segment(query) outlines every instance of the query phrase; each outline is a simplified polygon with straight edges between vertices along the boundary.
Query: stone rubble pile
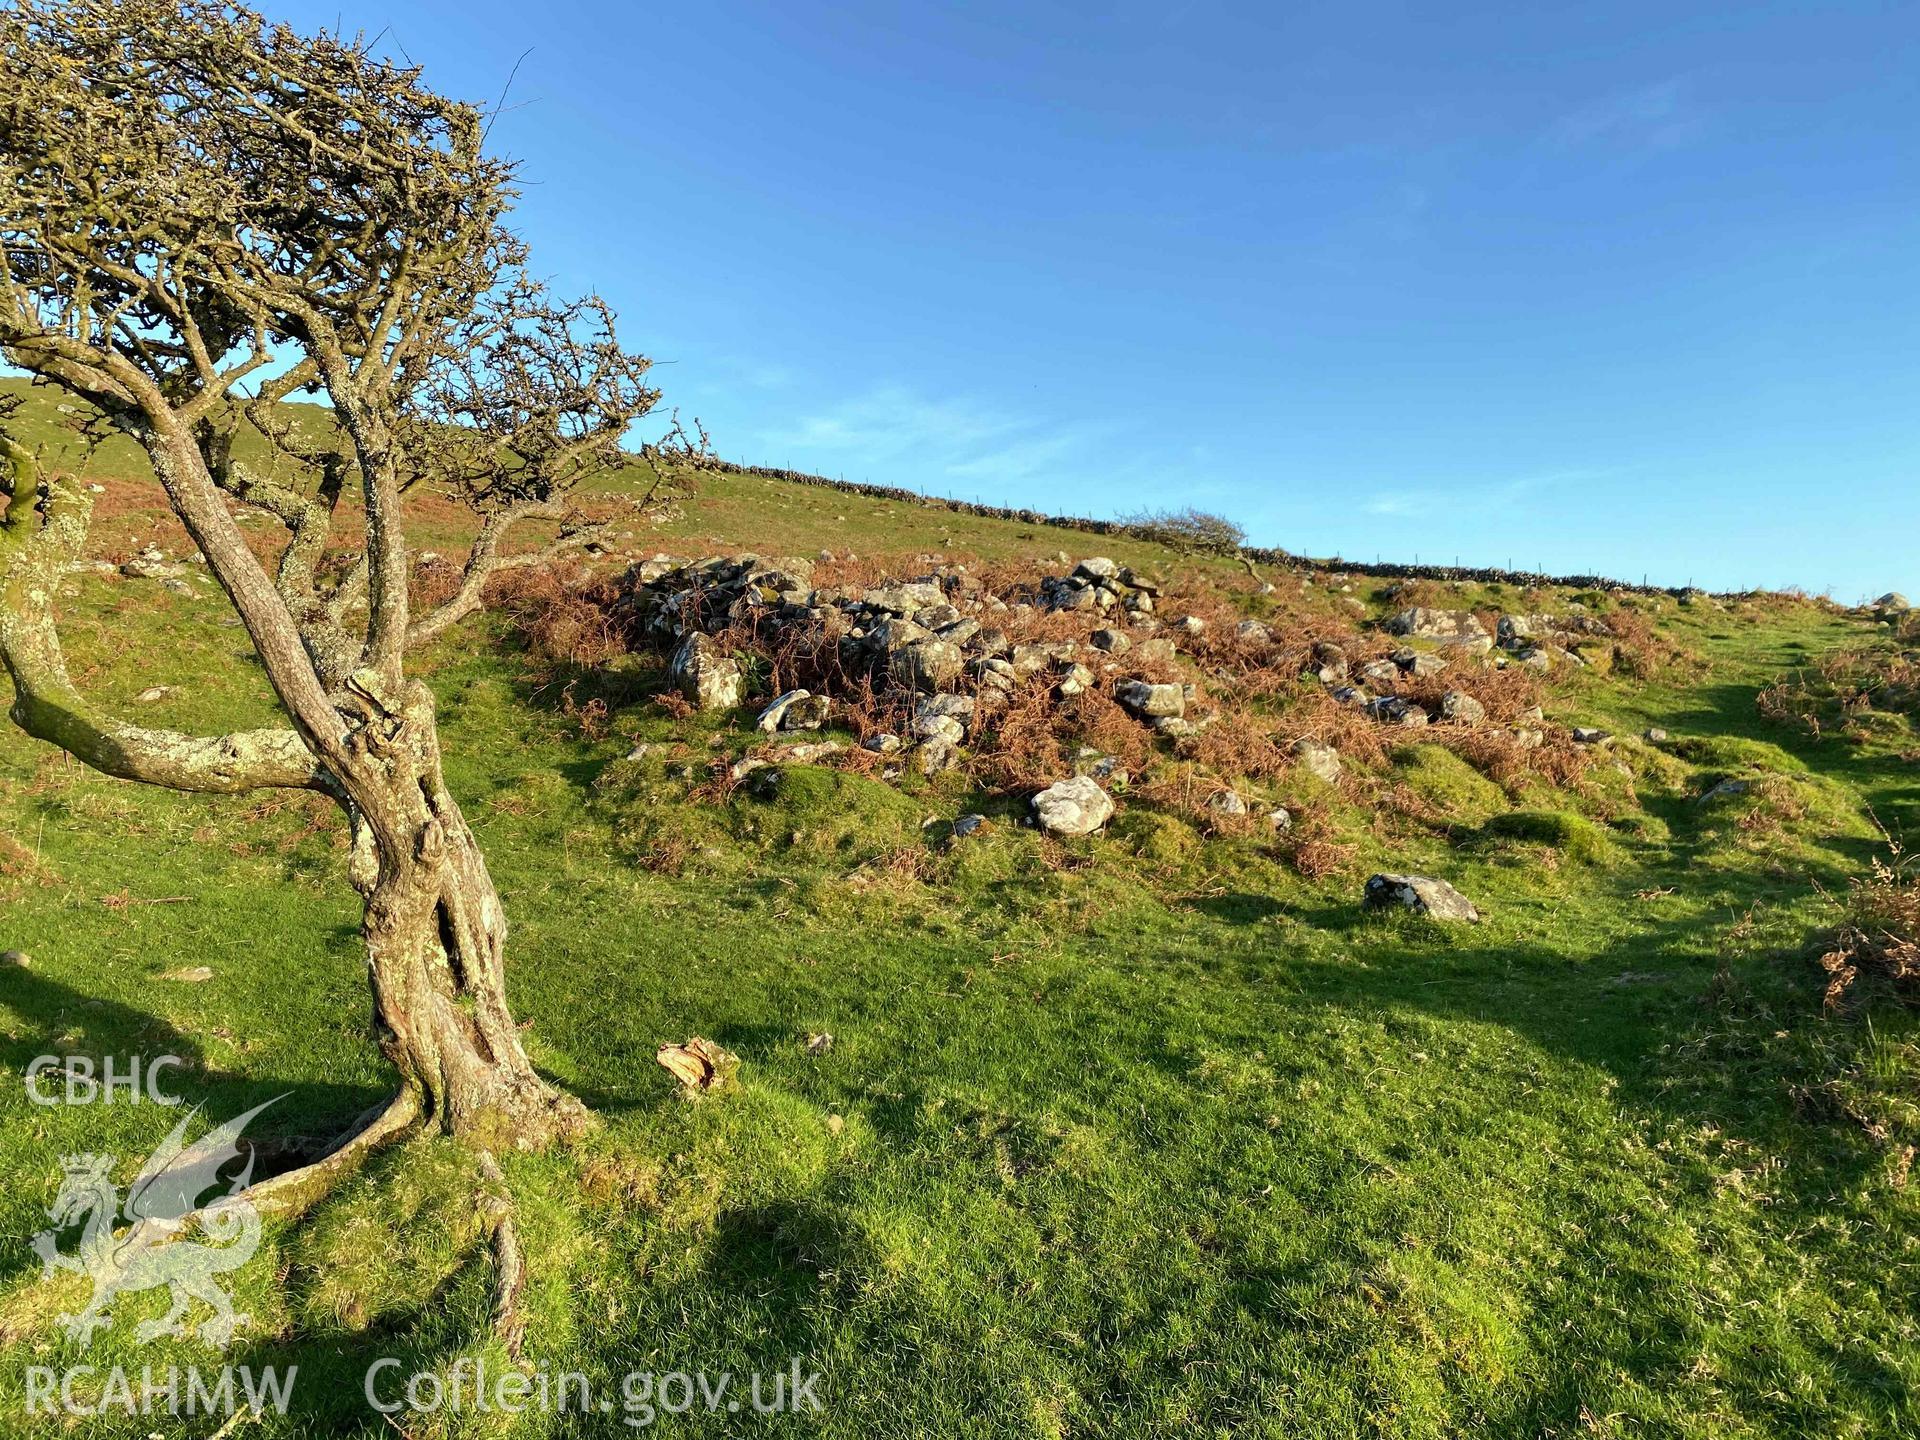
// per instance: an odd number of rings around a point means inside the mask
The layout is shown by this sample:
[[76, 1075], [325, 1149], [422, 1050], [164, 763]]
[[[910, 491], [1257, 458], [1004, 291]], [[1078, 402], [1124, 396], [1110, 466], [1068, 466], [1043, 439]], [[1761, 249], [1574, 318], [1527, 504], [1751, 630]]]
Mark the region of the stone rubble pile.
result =
[[[929, 555], [926, 574], [864, 587], [817, 585], [811, 560], [745, 554], [684, 561], [660, 555], [631, 566], [618, 583], [612, 613], [633, 643], [669, 653], [669, 681], [688, 702], [703, 710], [734, 709], [746, 700], [748, 674], [721, 634], [745, 625], [763, 645], [803, 631], [813, 643], [827, 641], [842, 673], [865, 678], [899, 704], [906, 733], [869, 735], [862, 744], [882, 756], [908, 758], [926, 775], [952, 768], [976, 731], [1023, 683], [1043, 679], [1062, 697], [1100, 689], [1153, 732], [1175, 739], [1198, 733], [1216, 714], [1194, 683], [1164, 679], [1185, 646], [1208, 631], [1201, 617], [1162, 618], [1163, 582], [1105, 557], [1087, 558], [1028, 587], [996, 594], [963, 566]], [[1486, 708], [1464, 689], [1448, 689], [1434, 714], [1399, 691], [1404, 684], [1472, 663], [1552, 665], [1564, 657], [1578, 664], [1578, 643], [1608, 634], [1603, 622], [1588, 614], [1501, 616], [1495, 634], [1471, 611], [1412, 607], [1390, 618], [1383, 628], [1409, 642], [1384, 657], [1355, 664], [1340, 643], [1316, 641], [1307, 670], [1337, 699], [1389, 727], [1484, 726]], [[1090, 768], [1103, 757], [1092, 758], [1034, 800], [1034, 821], [1050, 833], [1068, 835], [1099, 828], [1113, 811], [1103, 785], [1125, 786], [1126, 774]], [[834, 698], [798, 688], [771, 699], [758, 714], [756, 728], [769, 735], [819, 730], [833, 715]], [[1016, 641], [1007, 632], [1015, 619], [1034, 613], [1084, 615], [1088, 629], [1081, 638]], [[1302, 767], [1330, 784], [1341, 778], [1341, 757], [1323, 742], [1302, 739], [1294, 749]], [[1235, 643], [1258, 650], [1277, 642], [1268, 624], [1246, 619], [1232, 632]], [[1242, 797], [1225, 791], [1215, 807], [1224, 815], [1250, 813]], [[1522, 726], [1522, 743], [1542, 744], [1544, 732]]]

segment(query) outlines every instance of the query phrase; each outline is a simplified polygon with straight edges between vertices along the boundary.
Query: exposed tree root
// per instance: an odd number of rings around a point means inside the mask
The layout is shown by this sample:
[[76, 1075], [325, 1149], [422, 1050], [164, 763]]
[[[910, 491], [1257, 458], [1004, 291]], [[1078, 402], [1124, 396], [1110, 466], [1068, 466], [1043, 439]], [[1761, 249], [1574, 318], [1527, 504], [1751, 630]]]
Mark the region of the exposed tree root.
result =
[[[356, 1120], [335, 1147], [315, 1161], [263, 1179], [235, 1196], [224, 1197], [213, 1203], [229, 1207], [238, 1199], [248, 1200], [262, 1216], [283, 1216], [301, 1213], [347, 1176], [357, 1171], [373, 1153], [413, 1129], [421, 1114], [417, 1090], [406, 1085], [390, 1100], [369, 1110]], [[206, 1215], [206, 1206], [176, 1220], [142, 1221], [129, 1232], [129, 1239], [142, 1238], [141, 1231], [148, 1228], [165, 1233], [152, 1236], [157, 1241], [183, 1234]]]
[[264, 1215], [298, 1214], [334, 1187], [344, 1177], [357, 1171], [373, 1153], [412, 1129], [420, 1116], [419, 1093], [411, 1086], [404, 1086], [390, 1101], [363, 1114], [331, 1152], [308, 1164], [264, 1179], [242, 1193]]
[[[489, 1230], [495, 1268], [492, 1321], [494, 1332], [517, 1364], [522, 1358], [526, 1325], [522, 1303], [526, 1282], [525, 1264], [513, 1219], [513, 1205], [507, 1194], [490, 1191], [483, 1194], [481, 1205]], [[481, 1151], [478, 1164], [483, 1180], [504, 1190], [505, 1177], [491, 1152]]]

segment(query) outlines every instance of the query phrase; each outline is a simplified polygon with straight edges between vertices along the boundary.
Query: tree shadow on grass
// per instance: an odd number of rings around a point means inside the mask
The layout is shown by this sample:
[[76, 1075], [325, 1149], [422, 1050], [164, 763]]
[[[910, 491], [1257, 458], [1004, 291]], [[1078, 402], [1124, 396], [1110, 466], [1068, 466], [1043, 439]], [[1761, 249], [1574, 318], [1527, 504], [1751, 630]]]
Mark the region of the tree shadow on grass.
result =
[[[92, 1089], [84, 1075], [76, 1081], [70, 1102], [62, 1067], [55, 1066], [40, 1077], [35, 1089], [69, 1108], [77, 1104], [153, 1110], [164, 1120], [155, 1139], [195, 1105], [214, 1123], [274, 1100], [246, 1138], [254, 1149], [254, 1178], [262, 1179], [301, 1163], [326, 1149], [354, 1120], [387, 1095], [374, 1087], [288, 1080], [210, 1066], [200, 1040], [163, 1019], [118, 1001], [90, 996], [23, 966], [0, 967], [0, 1002], [26, 1023], [0, 1035], [0, 1065], [23, 1079], [36, 1060], [49, 1056], [93, 1062], [92, 1082], [103, 1081], [110, 1061], [117, 1077], [130, 1074], [137, 1059], [143, 1088], [153, 1074], [152, 1090], [179, 1103], [156, 1104], [145, 1090], [136, 1098], [122, 1085], [110, 1094]], [[0, 1245], [0, 1283], [10, 1279], [34, 1261], [23, 1244]], [[59, 1156], [48, 1152], [44, 1174], [49, 1182], [58, 1174]], [[181, 1065], [151, 1069], [163, 1057], [178, 1057]]]

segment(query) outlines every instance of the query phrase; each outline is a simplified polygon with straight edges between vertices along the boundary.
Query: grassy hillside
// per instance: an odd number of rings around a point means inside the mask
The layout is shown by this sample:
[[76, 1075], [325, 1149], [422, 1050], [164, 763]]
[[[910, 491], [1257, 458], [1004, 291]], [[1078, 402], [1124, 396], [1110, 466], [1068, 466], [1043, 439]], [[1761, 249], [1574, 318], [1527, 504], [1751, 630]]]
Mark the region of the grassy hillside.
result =
[[[576, 1151], [508, 1163], [533, 1271], [531, 1361], [617, 1392], [625, 1372], [821, 1370], [818, 1416], [662, 1415], [676, 1435], [1896, 1436], [1920, 1425], [1920, 1212], [1907, 1170], [1920, 1135], [1920, 1031], [1897, 1005], [1824, 1007], [1818, 954], [1850, 881], [1920, 820], [1913, 713], [1864, 707], [1814, 727], [1812, 691], [1761, 707], [1763, 691], [1849, 648], [1890, 666], [1901, 642], [1868, 617], [1805, 601], [1590, 600], [1629, 613], [1658, 644], [1642, 675], [1565, 667], [1544, 683], [1547, 727], [1600, 726], [1619, 737], [1569, 779], [1488, 774], [1418, 730], [1390, 735], [1336, 787], [1289, 768], [1252, 787], [1316, 827], [1318, 859], [1167, 797], [1210, 776], [1168, 742], [1104, 832], [1062, 844], [1018, 824], [1027, 796], [966, 768], [933, 777], [794, 764], [769, 798], [711, 785], [711, 763], [749, 750], [754, 710], [707, 716], [656, 703], [663, 662], [646, 652], [583, 668], [537, 653], [508, 617], [472, 620], [428, 659], [454, 786], [484, 843], [514, 924], [509, 991], [540, 1063], [590, 1101], [606, 1129]], [[0, 727], [0, 946], [31, 958], [0, 970], [0, 1055], [17, 1073], [39, 1054], [188, 1057], [176, 1087], [220, 1118], [284, 1093], [263, 1123], [280, 1135], [326, 1134], [383, 1097], [338, 823], [316, 797], [202, 800], [107, 781]], [[463, 1159], [443, 1141], [393, 1151], [299, 1225], [271, 1227], [235, 1298], [253, 1317], [230, 1359], [300, 1367], [293, 1409], [238, 1434], [391, 1435], [360, 1394], [373, 1358], [435, 1368], [496, 1350]], [[83, 1354], [54, 1321], [86, 1298], [76, 1276], [43, 1283], [31, 1249], [68, 1152], [114, 1150], [128, 1175], [178, 1117], [154, 1106], [38, 1108], [0, 1087], [0, 1434], [148, 1435], [142, 1417], [31, 1421], [17, 1410], [28, 1365], [207, 1363], [193, 1343], [133, 1344], [127, 1319]], [[110, 704], [195, 731], [271, 718], [272, 699], [215, 587], [195, 570], [178, 588], [94, 571], [72, 576], [63, 616], [77, 681]], [[854, 553], [874, 573], [921, 574], [925, 554], [1029, 571], [1095, 552], [1088, 536], [724, 475], [626, 552]], [[1251, 575], [1124, 541], [1097, 550], [1277, 626], [1379, 620], [1411, 601], [1362, 576]], [[86, 463], [100, 486], [99, 556], [187, 548], [133, 458], [106, 450]], [[1363, 914], [1361, 884], [1376, 869], [1440, 875], [1478, 903], [1479, 927]], [[629, 1434], [616, 1413], [581, 1417], [395, 1416], [408, 1434]], [[690, 1103], [653, 1054], [696, 1033], [740, 1056], [739, 1087]], [[1421, 603], [1532, 612], [1564, 608], [1571, 596], [1431, 589]], [[416, 545], [456, 552], [456, 517], [424, 503]], [[1306, 690], [1261, 694], [1253, 708], [1284, 736]], [[129, 1318], [164, 1308], [153, 1293], [121, 1302]], [[977, 811], [990, 823], [955, 841], [951, 821]]]

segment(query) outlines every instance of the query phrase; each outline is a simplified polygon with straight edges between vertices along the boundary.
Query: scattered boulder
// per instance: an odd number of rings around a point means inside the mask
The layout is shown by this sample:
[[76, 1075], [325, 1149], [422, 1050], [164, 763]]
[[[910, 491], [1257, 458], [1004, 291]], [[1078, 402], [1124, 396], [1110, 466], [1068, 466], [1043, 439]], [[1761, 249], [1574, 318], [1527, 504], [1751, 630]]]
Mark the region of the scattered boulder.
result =
[[1112, 815], [1114, 807], [1110, 797], [1090, 776], [1078, 776], [1055, 783], [1035, 795], [1031, 801], [1037, 824], [1047, 834], [1059, 837], [1084, 835], [1100, 828]]
[[1872, 602], [1872, 607], [1878, 614], [1885, 615], [1904, 614], [1913, 608], [1905, 596], [1898, 592], [1888, 592]]
[[[787, 720], [789, 711], [800, 702], [806, 701], [813, 697], [807, 689], [795, 689], [778, 696], [763, 709], [756, 721], [756, 729], [766, 733], [771, 733], [783, 728], [804, 728], [798, 725], [788, 725]], [[817, 728], [819, 721], [812, 726], [806, 728]]]
[[178, 579], [187, 573], [187, 568], [184, 564], [167, 561], [161, 551], [149, 549], [119, 567], [120, 574], [128, 578], [162, 580]]
[[964, 657], [958, 645], [940, 639], [926, 639], [905, 645], [891, 652], [895, 676], [914, 689], [925, 692], [932, 692], [947, 689], [960, 678], [964, 668]]
[[867, 737], [862, 743], [862, 748], [883, 755], [893, 754], [901, 749], [902, 743], [899, 737], [890, 733], [882, 732]]
[[1209, 808], [1220, 814], [1232, 816], [1243, 816], [1249, 813], [1249, 808], [1243, 797], [1235, 790], [1227, 789], [1211, 795], [1207, 802]]
[[1148, 719], [1178, 717], [1184, 714], [1186, 699], [1184, 686], [1167, 683], [1158, 684], [1140, 680], [1124, 682], [1115, 689], [1115, 698], [1122, 706], [1138, 717]]
[[1447, 882], [1426, 876], [1382, 873], [1373, 875], [1366, 881], [1364, 904], [1368, 910], [1401, 909], [1442, 921], [1478, 923], [1481, 917], [1475, 906]]
[[1396, 614], [1385, 624], [1388, 632], [1395, 635], [1424, 639], [1443, 646], [1462, 648], [1474, 653], [1485, 653], [1493, 647], [1493, 638], [1475, 615], [1468, 611], [1415, 607]]
[[702, 711], [729, 709], [740, 704], [743, 677], [740, 667], [724, 650], [718, 641], [703, 632], [693, 631], [688, 634], [673, 654], [668, 671], [669, 682], [687, 699]]
[[1468, 725], [1477, 725], [1486, 722], [1486, 713], [1484, 705], [1470, 694], [1456, 690], [1449, 690], [1442, 696], [1441, 713], [1443, 719], [1456, 723]]
[[1326, 641], [1316, 641], [1312, 648], [1312, 667], [1314, 675], [1324, 684], [1330, 686], [1347, 681], [1349, 674], [1349, 665], [1344, 649], [1337, 644]]
[[28, 968], [31, 964], [31, 958], [27, 952], [15, 949], [0, 951], [0, 967], [9, 967]]
[[1374, 719], [1382, 723], [1411, 728], [1423, 727], [1429, 724], [1430, 717], [1423, 707], [1396, 696], [1385, 696], [1368, 701], [1365, 708]]
[[1266, 819], [1271, 829], [1276, 833], [1284, 833], [1292, 829], [1293, 817], [1290, 811], [1284, 807], [1276, 807], [1267, 812]]
[[1096, 678], [1092, 670], [1082, 663], [1074, 662], [1068, 666], [1059, 683], [1058, 689], [1061, 695], [1069, 697], [1084, 693], [1093, 688], [1096, 682]]
[[952, 831], [954, 838], [965, 838], [975, 833], [987, 824], [987, 819], [983, 814], [972, 813], [958, 817], [953, 823]]
[[1342, 763], [1337, 750], [1330, 744], [1311, 738], [1301, 738], [1294, 743], [1293, 752], [1308, 772], [1328, 784], [1336, 783], [1342, 775]]
[[862, 600], [871, 609], [905, 617], [923, 609], [945, 603], [945, 592], [939, 584], [930, 582], [914, 582], [902, 584], [870, 588], [862, 593]]
[[1088, 776], [1115, 790], [1124, 790], [1130, 779], [1129, 772], [1119, 766], [1115, 758], [1088, 747], [1082, 747], [1076, 754], [1074, 762], [1074, 775], [1079, 776]]
[[1572, 728], [1571, 734], [1575, 743], [1585, 745], [1598, 745], [1603, 744], [1612, 739], [1611, 733], [1596, 727], [1577, 727]]

